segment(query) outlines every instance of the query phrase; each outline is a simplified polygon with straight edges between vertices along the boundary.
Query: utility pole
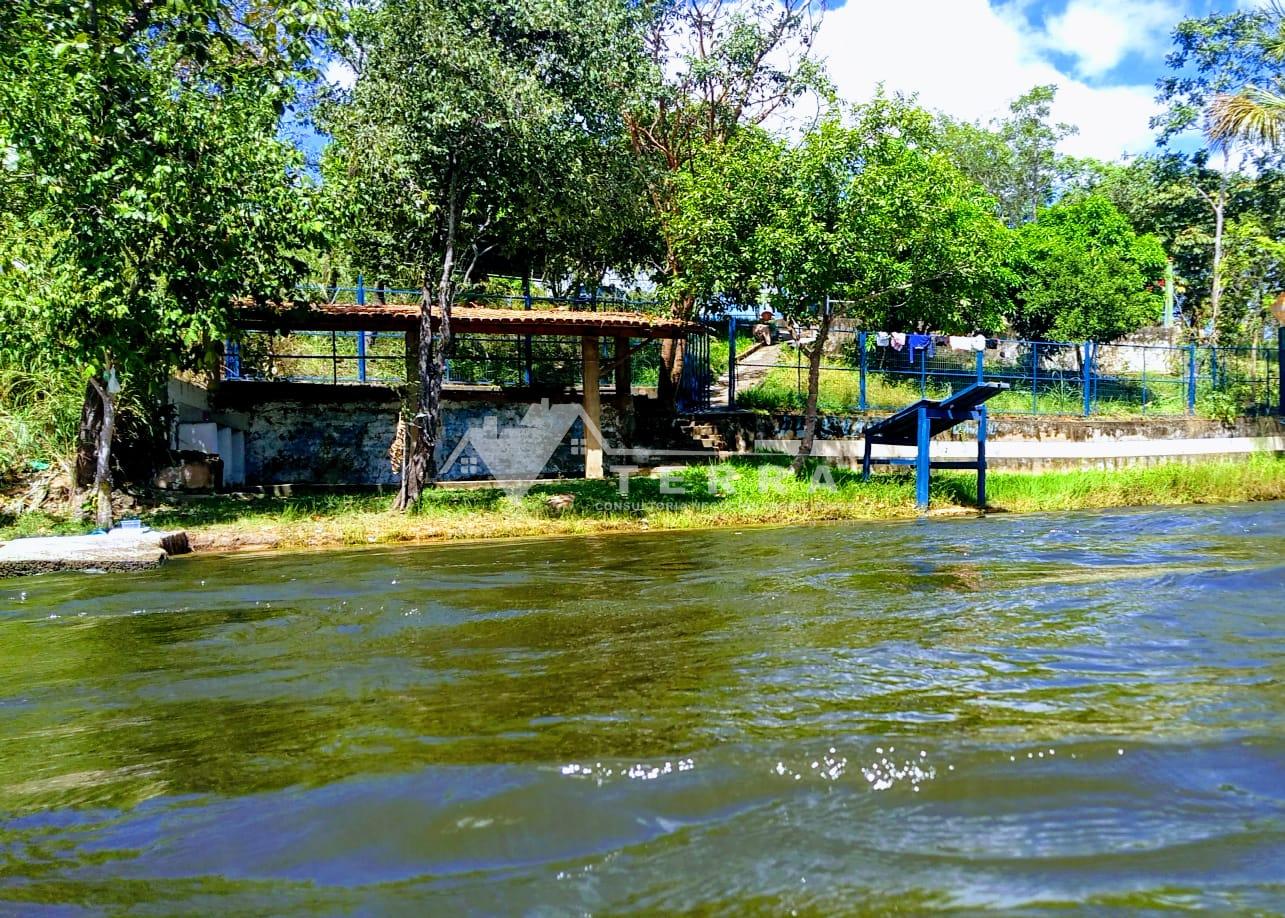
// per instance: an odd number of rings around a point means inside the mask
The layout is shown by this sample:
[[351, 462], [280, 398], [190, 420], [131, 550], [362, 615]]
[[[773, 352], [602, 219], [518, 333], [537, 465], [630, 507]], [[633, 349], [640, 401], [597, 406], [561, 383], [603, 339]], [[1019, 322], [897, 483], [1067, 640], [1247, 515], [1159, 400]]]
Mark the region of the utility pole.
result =
[[1173, 261], [1171, 257], [1167, 262], [1164, 283], [1164, 307], [1163, 328], [1172, 328], [1175, 320], [1175, 277]]

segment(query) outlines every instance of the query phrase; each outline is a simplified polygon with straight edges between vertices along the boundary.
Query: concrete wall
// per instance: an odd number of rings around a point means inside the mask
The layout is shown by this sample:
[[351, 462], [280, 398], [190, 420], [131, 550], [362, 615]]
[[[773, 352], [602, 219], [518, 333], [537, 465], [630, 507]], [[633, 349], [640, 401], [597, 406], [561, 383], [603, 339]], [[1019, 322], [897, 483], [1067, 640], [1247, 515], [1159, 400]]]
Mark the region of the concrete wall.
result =
[[[171, 388], [170, 396], [184, 420], [206, 420], [245, 434], [245, 482], [250, 485], [303, 484], [395, 485], [400, 478], [391, 461], [401, 403], [399, 391], [384, 386], [225, 382], [212, 392]], [[435, 453], [445, 480], [478, 480], [492, 477], [480, 452], [488, 452], [495, 464], [510, 468], [532, 468], [531, 457], [514, 453], [530, 449], [529, 442], [499, 440], [480, 451], [467, 442], [458, 452], [457, 447], [476, 430], [505, 431], [522, 421], [531, 406], [521, 395], [511, 398], [495, 391], [447, 391], [443, 404], [443, 438]], [[568, 426], [549, 459], [540, 466], [543, 452], [536, 446], [535, 477], [582, 477], [584, 470], [584, 423], [578, 416], [578, 399], [564, 395], [549, 397], [551, 413], [567, 419]], [[603, 404], [601, 426], [607, 441], [616, 443], [622, 434], [622, 416], [611, 404]]]
[[[389, 461], [401, 402], [397, 391], [381, 386], [227, 382], [211, 393], [188, 384], [170, 389], [180, 416], [188, 422], [209, 421], [245, 434], [245, 482], [250, 485], [301, 484], [395, 485], [399, 477]], [[988, 455], [994, 467], [1014, 469], [1103, 468], [1139, 463], [1243, 456], [1262, 451], [1285, 452], [1285, 428], [1274, 418], [1246, 419], [1229, 426], [1216, 421], [1190, 418], [1126, 420], [1013, 416], [990, 419]], [[665, 452], [703, 447], [692, 438], [707, 433], [708, 443], [724, 454], [768, 450], [796, 452], [803, 427], [802, 415], [741, 412], [708, 413], [677, 420], [659, 420], [642, 400], [637, 415], [619, 412], [609, 401], [602, 406], [602, 429], [607, 446], [636, 445], [655, 450], [653, 462], [708, 460], [695, 454], [671, 460]], [[482, 449], [511, 470], [531, 467], [526, 451], [546, 455], [544, 449], [502, 434], [525, 418], [531, 405], [521, 393], [448, 391], [444, 406], [444, 437], [436, 454], [446, 480], [480, 480], [492, 477], [482, 454], [470, 444], [455, 449], [475, 431], [494, 439]], [[820, 418], [816, 452], [843, 464], [860, 463], [864, 424], [885, 415], [829, 415]], [[580, 477], [584, 472], [583, 421], [572, 417], [538, 477]], [[976, 425], [963, 425], [934, 441], [934, 458], [971, 458], [975, 453]], [[566, 395], [550, 397], [549, 412], [575, 411], [576, 398]], [[908, 449], [880, 448], [880, 455], [910, 455]], [[607, 465], [644, 460], [608, 458]]]
[[[1234, 458], [1260, 452], [1285, 453], [1285, 426], [1272, 417], [1242, 419], [1233, 424], [1198, 418], [1166, 418], [1122, 420], [1007, 416], [990, 418], [988, 428], [988, 459], [995, 468], [1042, 470], [1061, 468], [1105, 468], [1165, 461], [1197, 461], [1221, 457]], [[702, 416], [702, 422], [716, 428], [727, 451], [748, 452], [756, 448], [796, 453], [805, 420], [798, 414], [752, 414], [745, 411]], [[881, 415], [836, 415], [820, 417], [815, 453], [846, 464], [860, 463], [863, 446], [861, 435], [866, 423], [887, 416]], [[975, 457], [976, 424], [964, 424], [933, 440], [933, 458], [951, 459]], [[876, 447], [875, 456], [913, 456], [913, 450], [894, 447]]]

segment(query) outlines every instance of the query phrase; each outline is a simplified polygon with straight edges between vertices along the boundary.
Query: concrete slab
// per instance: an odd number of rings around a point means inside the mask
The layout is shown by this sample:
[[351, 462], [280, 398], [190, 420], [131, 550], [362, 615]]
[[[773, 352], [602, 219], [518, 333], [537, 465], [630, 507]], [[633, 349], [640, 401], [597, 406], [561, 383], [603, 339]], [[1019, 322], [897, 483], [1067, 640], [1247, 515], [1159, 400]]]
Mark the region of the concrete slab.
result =
[[188, 553], [190, 549], [186, 533], [117, 528], [106, 534], [81, 536], [37, 537], [17, 539], [0, 545], [0, 578], [61, 571], [83, 571], [87, 570], [124, 571], [147, 569], [164, 563], [171, 555]]

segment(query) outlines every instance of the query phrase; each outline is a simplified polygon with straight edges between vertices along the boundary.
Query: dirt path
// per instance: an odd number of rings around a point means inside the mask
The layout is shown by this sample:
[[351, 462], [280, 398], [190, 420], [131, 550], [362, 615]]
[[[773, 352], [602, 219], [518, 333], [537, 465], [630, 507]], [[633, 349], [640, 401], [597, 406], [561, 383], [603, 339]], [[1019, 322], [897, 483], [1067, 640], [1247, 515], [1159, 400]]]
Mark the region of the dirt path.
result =
[[[756, 386], [764, 380], [770, 371], [778, 365], [781, 354], [781, 343], [769, 345], [756, 344], [737, 357], [737, 390], [743, 392]], [[728, 374], [724, 373], [711, 387], [711, 405], [726, 405], [728, 393]]]

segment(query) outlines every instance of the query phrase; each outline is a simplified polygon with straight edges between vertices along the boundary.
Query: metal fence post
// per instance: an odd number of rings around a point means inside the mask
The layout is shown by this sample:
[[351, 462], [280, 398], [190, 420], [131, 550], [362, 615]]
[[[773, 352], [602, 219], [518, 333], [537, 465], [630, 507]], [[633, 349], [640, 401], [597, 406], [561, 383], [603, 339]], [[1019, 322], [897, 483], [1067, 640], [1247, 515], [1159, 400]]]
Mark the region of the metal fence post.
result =
[[1278, 396], [1277, 413], [1279, 417], [1285, 418], [1285, 326], [1281, 326], [1278, 330]]
[[1082, 376], [1082, 394], [1083, 416], [1090, 416], [1092, 408], [1092, 385], [1093, 363], [1094, 356], [1093, 351], [1093, 342], [1086, 340], [1083, 345]]
[[921, 398], [927, 398], [926, 389], [926, 363], [927, 347], [922, 347], [920, 351]]
[[984, 381], [984, 351], [980, 350], [976, 352], [975, 358], [976, 382], [980, 383]]
[[737, 331], [736, 327], [737, 321], [734, 316], [728, 318], [728, 343], [729, 349], [728, 368], [727, 405], [729, 409], [735, 408], [736, 396], [736, 364], [737, 358], [736, 339]]
[[1039, 346], [1039, 342], [1032, 342], [1032, 413], [1038, 416], [1038, 376]]
[[[523, 367], [523, 384], [528, 387], [533, 386], [533, 343], [531, 335], [524, 335], [521, 344]], [[528, 269], [523, 278], [523, 311], [531, 311], [533, 303], [530, 273]]]
[[1187, 415], [1194, 415], [1195, 411], [1197, 386], [1197, 369], [1196, 344], [1190, 344], [1187, 349], [1188, 353], [1187, 392]]
[[[358, 380], [364, 383], [367, 379], [366, 356], [366, 333], [362, 331], [357, 331], [357, 362]], [[356, 298], [358, 306], [365, 306], [365, 300], [364, 275], [359, 274], [357, 279]]]
[[1147, 349], [1144, 345], [1142, 357], [1141, 390], [1140, 396], [1141, 402], [1141, 411], [1144, 416], [1147, 411]]
[[863, 331], [858, 333], [859, 363], [859, 410], [863, 412], [867, 410], [867, 367], [868, 363], [867, 348], [867, 333]]

